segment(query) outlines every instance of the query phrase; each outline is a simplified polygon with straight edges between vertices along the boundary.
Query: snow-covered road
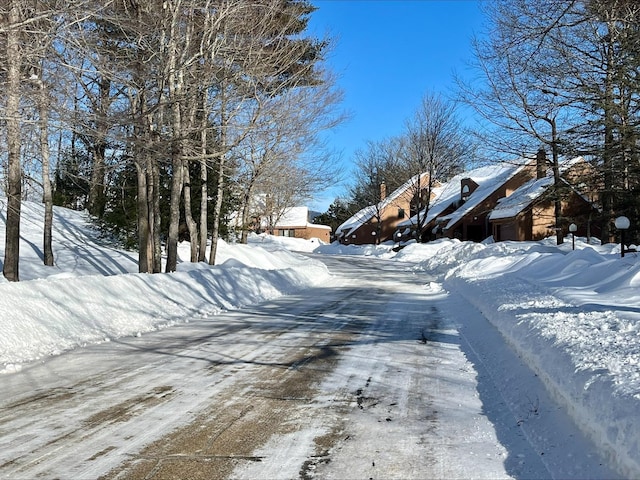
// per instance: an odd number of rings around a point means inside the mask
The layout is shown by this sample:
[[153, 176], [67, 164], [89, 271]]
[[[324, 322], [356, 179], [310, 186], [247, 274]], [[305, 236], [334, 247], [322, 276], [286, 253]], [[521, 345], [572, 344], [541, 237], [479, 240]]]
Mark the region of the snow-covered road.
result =
[[402, 263], [367, 258], [315, 256], [327, 264], [334, 275], [331, 281], [312, 290], [208, 318], [191, 318], [190, 322], [138, 337], [125, 338], [72, 351], [4, 376], [0, 399], [0, 478], [427, 478], [600, 478], [616, 476], [604, 468], [596, 452], [548, 397], [535, 377], [506, 346], [496, 329], [460, 297], [446, 294], [440, 284], [422, 274], [412, 274]]

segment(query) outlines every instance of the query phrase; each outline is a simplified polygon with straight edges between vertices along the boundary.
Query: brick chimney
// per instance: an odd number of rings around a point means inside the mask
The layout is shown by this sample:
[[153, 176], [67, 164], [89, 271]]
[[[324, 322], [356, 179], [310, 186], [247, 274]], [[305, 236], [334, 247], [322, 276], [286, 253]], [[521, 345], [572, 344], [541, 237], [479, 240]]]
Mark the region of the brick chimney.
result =
[[545, 150], [542, 148], [540, 148], [537, 153], [536, 158], [536, 179], [546, 178], [547, 167], [547, 163]]
[[384, 201], [386, 198], [386, 185], [384, 182], [380, 184], [380, 201]]

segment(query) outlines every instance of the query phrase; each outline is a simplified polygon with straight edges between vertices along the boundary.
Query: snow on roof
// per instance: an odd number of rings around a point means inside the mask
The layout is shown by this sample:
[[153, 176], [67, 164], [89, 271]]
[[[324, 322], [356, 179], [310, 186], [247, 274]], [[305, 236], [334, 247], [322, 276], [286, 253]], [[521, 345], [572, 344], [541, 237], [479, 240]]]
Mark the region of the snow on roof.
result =
[[422, 173], [414, 176], [376, 205], [371, 205], [363, 208], [347, 220], [336, 229], [336, 234], [343, 232], [348, 232], [363, 225], [375, 215], [377, 211], [380, 211], [390, 205], [395, 201], [417, 182], [420, 176], [421, 181], [428, 173]]
[[[459, 175], [450, 181], [441, 185], [437, 186], [432, 189], [433, 198], [430, 203], [425, 224], [429, 222], [439, 215], [454, 202], [459, 199], [460, 191], [460, 184]], [[397, 228], [408, 227], [417, 223], [416, 214], [410, 218], [399, 224]], [[424, 209], [420, 214], [424, 216]], [[457, 183], [453, 180], [458, 178]]]
[[[465, 203], [454, 212], [441, 218], [449, 220], [446, 228], [452, 225], [492, 193], [501, 185], [523, 168], [527, 162], [525, 158], [516, 162], [493, 164], [477, 168], [457, 175], [447, 182], [433, 190], [434, 197], [430, 203], [425, 224], [437, 217], [447, 208], [460, 199], [461, 180], [470, 178], [480, 186], [470, 195]], [[417, 223], [416, 215], [401, 223], [397, 227], [409, 226]], [[425, 215], [423, 210], [420, 215]]]
[[578, 157], [562, 159], [559, 160], [559, 168], [561, 173], [563, 173], [573, 166], [585, 162], [585, 160], [582, 156], [578, 156]]
[[[540, 197], [549, 186], [553, 184], [552, 172], [548, 169], [546, 176], [540, 179], [533, 179], [527, 182], [514, 191], [510, 196], [500, 199], [488, 218], [494, 220], [514, 217], [521, 212], [535, 200]], [[583, 157], [579, 156], [578, 157], [561, 159], [559, 162], [559, 168], [562, 174], [573, 166], [585, 161]]]
[[353, 229], [358, 227], [363, 224], [368, 220], [373, 217], [376, 211], [376, 206], [370, 205], [362, 209], [340, 225], [336, 230], [336, 234], [343, 232], [347, 232]]
[[523, 158], [513, 163], [507, 162], [480, 167], [474, 170], [458, 175], [457, 186], [459, 191], [461, 179], [470, 178], [479, 185], [469, 196], [466, 202], [449, 215], [442, 217], [443, 220], [448, 220], [447, 224], [443, 227], [445, 230], [452, 227], [467, 214], [493, 193], [508, 180], [524, 168], [531, 161]]
[[282, 216], [275, 226], [277, 228], [309, 227], [332, 230], [330, 226], [318, 224], [309, 223], [309, 211], [307, 206], [299, 206], [297, 207], [292, 207], [285, 210]]
[[[425, 224], [440, 216], [444, 210], [460, 199], [460, 186], [463, 179], [470, 178], [480, 186], [468, 197], [466, 202], [452, 213], [440, 218], [448, 222], [444, 229], [450, 228], [469, 212], [484, 200], [508, 180], [532, 162], [532, 158], [522, 157], [513, 162], [501, 162], [480, 167], [457, 175], [447, 182], [433, 189], [434, 197], [430, 203]], [[375, 214], [375, 206], [370, 206], [363, 209], [342, 225], [339, 229], [347, 230], [350, 226], [358, 226], [366, 221]], [[577, 157], [560, 160], [560, 168], [562, 172], [579, 163], [584, 161], [583, 157]], [[404, 228], [417, 224], [416, 215], [398, 224], [398, 228]], [[423, 210], [420, 215], [425, 215]]]
[[500, 199], [498, 203], [489, 216], [489, 220], [494, 220], [514, 217], [525, 209], [534, 201], [541, 196], [554, 181], [553, 177], [546, 177], [539, 179], [533, 179], [527, 182], [513, 192], [510, 196]]
[[276, 225], [276, 227], [284, 227], [303, 226], [307, 224], [308, 220], [308, 207], [304, 206], [299, 206], [297, 207], [293, 207], [286, 209]]

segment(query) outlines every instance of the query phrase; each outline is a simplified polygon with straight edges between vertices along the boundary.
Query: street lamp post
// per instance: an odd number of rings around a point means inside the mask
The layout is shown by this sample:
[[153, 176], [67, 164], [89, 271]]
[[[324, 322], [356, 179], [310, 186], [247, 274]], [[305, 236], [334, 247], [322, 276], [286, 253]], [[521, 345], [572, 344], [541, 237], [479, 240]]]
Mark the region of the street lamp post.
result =
[[577, 226], [575, 223], [571, 223], [569, 226], [569, 231], [572, 235], [572, 250], [575, 250], [575, 233], [577, 230]]
[[630, 224], [629, 219], [625, 216], [620, 216], [615, 219], [614, 225], [615, 224], [616, 229], [620, 230], [621, 248], [621, 257], [624, 257], [625, 252], [624, 235], [625, 231], [629, 228]]

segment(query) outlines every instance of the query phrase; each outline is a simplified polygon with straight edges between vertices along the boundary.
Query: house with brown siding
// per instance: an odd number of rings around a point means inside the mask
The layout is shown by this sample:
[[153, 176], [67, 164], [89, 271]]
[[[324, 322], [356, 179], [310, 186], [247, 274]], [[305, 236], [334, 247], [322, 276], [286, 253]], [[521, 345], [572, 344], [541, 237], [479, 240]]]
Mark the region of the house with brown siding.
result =
[[423, 194], [426, 189], [420, 186], [427, 185], [428, 175], [423, 173], [415, 176], [393, 192], [387, 196], [383, 183], [381, 190], [381, 199], [379, 203], [363, 208], [336, 229], [335, 237], [340, 243], [360, 245], [381, 243], [392, 239], [398, 224], [410, 217], [418, 190]]
[[501, 198], [508, 196], [520, 186], [535, 176], [535, 161], [527, 163], [520, 162], [506, 163], [484, 167], [471, 172], [469, 176], [460, 180], [460, 193], [461, 205], [450, 214], [438, 218], [438, 225], [441, 229], [443, 236], [462, 240], [481, 241], [492, 235], [489, 223], [488, 216]]
[[[549, 193], [554, 184], [553, 177], [547, 176], [529, 181], [514, 192], [511, 196], [501, 199], [489, 216], [495, 241], [536, 241], [554, 235], [556, 226], [554, 199]], [[564, 234], [568, 234], [568, 226], [574, 222], [578, 228], [577, 235], [588, 235], [599, 234], [594, 225], [590, 225], [590, 219], [597, 214], [597, 209], [589, 199], [579, 193], [563, 178], [564, 189], [566, 193], [562, 195], [561, 204], [561, 216], [564, 220], [560, 226]]]
[[[491, 236], [496, 240], [537, 240], [555, 234], [555, 219], [553, 202], [549, 194], [553, 179], [544, 151], [540, 150], [534, 159], [522, 159], [512, 163], [494, 164], [464, 172], [434, 190], [434, 197], [428, 210], [421, 213], [427, 217], [421, 232], [421, 241], [427, 241], [442, 237], [457, 238], [461, 240], [481, 241]], [[560, 166], [565, 192], [561, 205], [563, 218], [568, 220], [559, 227], [566, 231], [570, 222], [578, 225], [578, 235], [599, 235], [597, 228], [591, 224], [591, 218], [597, 217], [594, 201], [579, 188], [585, 183], [581, 181], [590, 170], [590, 165], [580, 157], [563, 160]], [[416, 218], [413, 217], [398, 225], [395, 238], [399, 243], [415, 237]]]
[[[422, 229], [420, 233], [422, 242], [442, 237], [457, 238], [461, 240], [481, 241], [491, 235], [488, 216], [499, 199], [509, 195], [521, 185], [536, 175], [536, 160], [520, 159], [515, 162], [503, 162], [480, 167], [455, 176], [449, 181], [434, 189], [434, 194], [428, 209], [420, 213], [424, 219]], [[415, 230], [418, 222], [415, 216], [398, 225], [395, 238], [399, 241], [405, 241], [415, 237]]]
[[273, 230], [273, 235], [290, 237], [295, 238], [300, 238], [308, 240], [316, 238], [326, 243], [330, 242], [331, 227], [324, 225], [310, 223], [309, 211], [307, 207], [301, 206], [287, 209], [275, 226]]

